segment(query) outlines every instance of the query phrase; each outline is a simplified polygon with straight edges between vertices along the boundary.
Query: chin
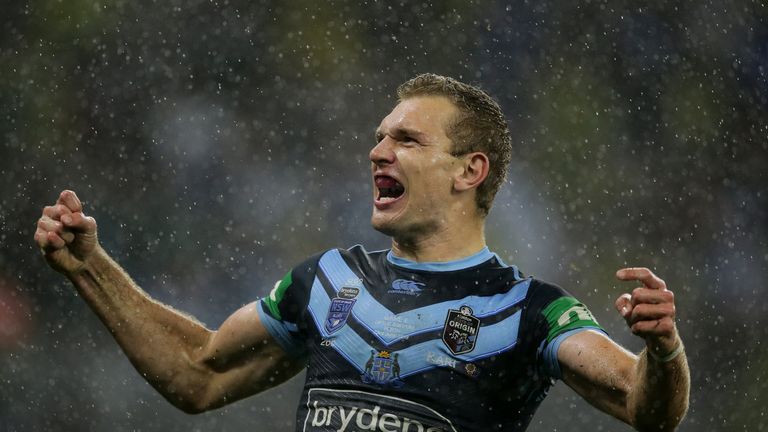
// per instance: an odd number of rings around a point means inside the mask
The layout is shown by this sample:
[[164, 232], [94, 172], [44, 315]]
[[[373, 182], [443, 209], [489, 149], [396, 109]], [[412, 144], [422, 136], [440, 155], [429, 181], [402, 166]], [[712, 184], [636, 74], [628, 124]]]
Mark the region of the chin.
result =
[[371, 226], [376, 230], [388, 236], [394, 237], [397, 232], [396, 223], [390, 219], [391, 220], [383, 220], [384, 218], [380, 216], [378, 218], [375, 213], [371, 218]]
[[374, 229], [390, 237], [397, 239], [402, 242], [412, 242], [430, 234], [437, 230], [437, 222], [430, 220], [405, 222], [395, 217], [387, 217], [381, 214], [377, 215], [375, 211], [371, 218], [371, 224]]

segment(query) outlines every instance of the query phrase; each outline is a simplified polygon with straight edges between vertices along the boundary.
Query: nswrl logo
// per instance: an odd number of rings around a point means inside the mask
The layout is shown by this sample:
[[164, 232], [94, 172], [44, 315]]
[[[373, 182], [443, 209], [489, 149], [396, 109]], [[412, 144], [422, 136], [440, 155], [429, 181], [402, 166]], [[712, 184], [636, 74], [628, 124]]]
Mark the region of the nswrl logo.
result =
[[326, 330], [330, 333], [334, 333], [344, 326], [349, 316], [356, 301], [356, 297], [359, 295], [360, 289], [355, 287], [343, 287], [337, 294], [337, 296], [331, 302], [325, 324]]

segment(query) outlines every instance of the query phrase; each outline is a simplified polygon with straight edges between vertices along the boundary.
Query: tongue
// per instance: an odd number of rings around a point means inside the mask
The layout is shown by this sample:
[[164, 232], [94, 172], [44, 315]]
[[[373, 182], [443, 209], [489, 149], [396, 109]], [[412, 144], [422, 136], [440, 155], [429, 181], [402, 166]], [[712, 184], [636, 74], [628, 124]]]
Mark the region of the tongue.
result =
[[390, 177], [387, 177], [383, 176], [381, 177], [376, 177], [375, 181], [376, 187], [381, 188], [393, 188], [400, 184], [394, 179]]

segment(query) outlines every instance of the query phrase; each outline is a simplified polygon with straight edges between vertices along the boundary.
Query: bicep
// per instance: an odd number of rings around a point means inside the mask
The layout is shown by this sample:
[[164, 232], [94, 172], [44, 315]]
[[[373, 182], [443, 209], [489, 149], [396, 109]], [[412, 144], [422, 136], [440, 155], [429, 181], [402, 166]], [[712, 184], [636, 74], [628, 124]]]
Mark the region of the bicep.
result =
[[629, 424], [629, 417], [627, 411], [627, 397], [637, 364], [637, 357], [617, 344], [605, 335], [595, 331], [588, 330], [573, 335], [564, 340], [560, 346], [557, 355], [562, 371], [562, 380], [592, 405], [605, 412]]
[[271, 347], [276, 344], [271, 338], [260, 318], [258, 312], [259, 302], [254, 302], [244, 306], [228, 317], [211, 337], [205, 349], [203, 361], [215, 370], [225, 370], [231, 368], [246, 359], [256, 357], [260, 357], [271, 351]]
[[258, 314], [259, 302], [254, 302], [243, 307], [230, 316], [211, 337], [202, 354], [200, 360], [211, 372], [211, 379], [207, 388], [207, 399], [211, 408], [223, 405], [270, 388], [291, 378], [304, 368], [305, 362], [304, 357], [288, 354], [271, 335]]

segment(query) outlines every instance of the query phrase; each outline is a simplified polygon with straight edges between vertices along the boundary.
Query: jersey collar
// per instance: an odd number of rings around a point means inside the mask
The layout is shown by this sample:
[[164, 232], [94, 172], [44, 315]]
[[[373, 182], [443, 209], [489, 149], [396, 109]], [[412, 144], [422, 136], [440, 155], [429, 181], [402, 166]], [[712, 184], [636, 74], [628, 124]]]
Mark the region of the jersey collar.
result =
[[454, 271], [469, 268], [480, 264], [494, 257], [496, 255], [489, 251], [488, 247], [484, 247], [483, 249], [476, 253], [467, 257], [456, 260], [443, 262], [418, 262], [395, 256], [391, 249], [387, 254], [387, 259], [391, 264], [411, 270], [419, 270], [437, 272]]

